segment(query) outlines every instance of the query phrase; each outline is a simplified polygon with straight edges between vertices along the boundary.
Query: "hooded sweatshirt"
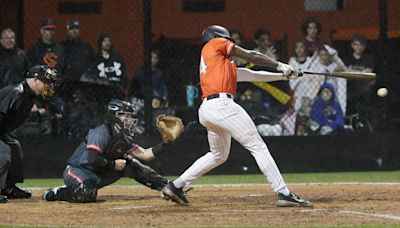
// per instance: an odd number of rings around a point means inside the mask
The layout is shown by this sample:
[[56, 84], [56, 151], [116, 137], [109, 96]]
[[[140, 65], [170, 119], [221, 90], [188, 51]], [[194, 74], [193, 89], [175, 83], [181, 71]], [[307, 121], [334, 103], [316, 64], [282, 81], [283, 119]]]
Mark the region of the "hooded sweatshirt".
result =
[[[335, 90], [333, 85], [329, 83], [325, 82], [326, 83], [322, 84], [318, 93], [317, 98], [313, 104], [311, 109], [310, 118], [321, 126], [327, 126], [331, 127], [334, 131], [336, 130], [343, 129], [344, 125], [344, 116], [340, 105], [336, 98]], [[333, 92], [331, 97], [327, 102], [321, 98], [321, 91], [326, 88]]]
[[97, 78], [97, 80], [104, 80], [113, 85], [122, 89], [124, 86], [124, 82], [126, 75], [126, 67], [121, 56], [111, 50], [109, 54], [108, 58], [105, 58], [102, 53], [101, 45], [104, 39], [108, 37], [111, 38], [111, 36], [107, 34], [101, 34], [98, 38], [98, 52], [96, 56], [92, 65], [91, 69], [93, 76]]

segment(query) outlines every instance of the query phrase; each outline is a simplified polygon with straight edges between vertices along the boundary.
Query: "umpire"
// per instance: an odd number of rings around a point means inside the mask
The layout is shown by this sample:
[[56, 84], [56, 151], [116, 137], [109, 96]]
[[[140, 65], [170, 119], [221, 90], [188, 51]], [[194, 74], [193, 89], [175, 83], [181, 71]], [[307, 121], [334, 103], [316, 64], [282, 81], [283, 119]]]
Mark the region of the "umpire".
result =
[[43, 65], [38, 65], [31, 68], [28, 72], [27, 79], [20, 83], [15, 85], [10, 85], [0, 89], [0, 203], [8, 202], [8, 198], [31, 198], [31, 193], [18, 187], [14, 184], [23, 182], [23, 155], [20, 143], [15, 139], [10, 136], [11, 132], [22, 124], [28, 116], [33, 105], [35, 97], [41, 96], [46, 100], [50, 99], [54, 94], [54, 87], [58, 85], [59, 79], [55, 71]]

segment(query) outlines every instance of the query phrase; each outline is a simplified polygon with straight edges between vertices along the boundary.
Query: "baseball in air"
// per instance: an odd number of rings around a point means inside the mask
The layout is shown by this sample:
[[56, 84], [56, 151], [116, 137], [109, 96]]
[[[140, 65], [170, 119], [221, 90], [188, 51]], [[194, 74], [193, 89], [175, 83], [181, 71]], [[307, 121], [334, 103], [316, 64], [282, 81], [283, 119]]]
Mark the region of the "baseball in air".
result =
[[388, 92], [388, 89], [386, 88], [380, 88], [377, 90], [377, 94], [379, 97], [383, 97], [387, 96]]

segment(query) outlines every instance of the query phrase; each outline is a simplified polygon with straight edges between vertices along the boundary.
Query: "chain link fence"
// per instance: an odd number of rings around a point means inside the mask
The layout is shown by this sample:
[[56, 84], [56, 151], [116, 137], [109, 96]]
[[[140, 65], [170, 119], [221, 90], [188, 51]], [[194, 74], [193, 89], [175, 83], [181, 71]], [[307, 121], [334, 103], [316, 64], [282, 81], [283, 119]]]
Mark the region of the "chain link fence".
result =
[[[357, 133], [372, 133], [376, 131], [387, 131], [400, 128], [398, 68], [400, 41], [400, 22], [396, 11], [400, 6], [398, 1], [391, 0], [387, 1], [371, 0], [366, 5], [364, 1], [352, 0], [284, 0], [255, 1], [235, 0], [157, 0], [149, 1], [151, 15], [145, 15], [145, 1], [114, 0], [77, 1], [26, 0], [21, 1], [24, 13], [23, 23], [12, 30], [3, 30], [0, 81], [2, 86], [22, 80], [25, 71], [35, 64], [46, 64], [57, 69], [63, 80], [56, 96], [50, 103], [37, 102], [28, 121], [15, 134], [22, 136], [37, 136], [48, 134], [56, 136], [82, 138], [88, 130], [102, 122], [105, 104], [112, 99], [124, 99], [132, 102], [138, 113], [140, 125], [137, 129], [137, 135], [154, 132], [154, 124], [149, 122], [161, 113], [180, 116], [187, 125], [186, 134], [196, 135], [204, 130], [197, 121], [197, 108], [201, 104], [198, 69], [201, 46], [200, 37], [202, 30], [210, 24], [219, 24], [228, 28], [237, 45], [262, 52], [272, 58], [289, 64], [305, 71], [328, 72], [353, 71], [378, 73], [375, 81], [356, 81], [320, 75], [305, 75], [295, 80], [269, 83], [239, 83], [235, 100], [253, 117], [261, 136], [300, 136]], [[244, 67], [254, 70], [275, 71], [236, 58], [232, 58], [238, 67]], [[16, 49], [7, 46], [10, 37], [16, 30], [22, 52], [8, 51]], [[376, 93], [379, 88], [387, 88], [388, 94], [382, 97]], [[151, 36], [145, 39], [146, 28], [151, 30]], [[146, 72], [151, 68], [151, 80]], [[151, 24], [144, 23], [147, 16]], [[143, 47], [151, 47], [151, 52]]]

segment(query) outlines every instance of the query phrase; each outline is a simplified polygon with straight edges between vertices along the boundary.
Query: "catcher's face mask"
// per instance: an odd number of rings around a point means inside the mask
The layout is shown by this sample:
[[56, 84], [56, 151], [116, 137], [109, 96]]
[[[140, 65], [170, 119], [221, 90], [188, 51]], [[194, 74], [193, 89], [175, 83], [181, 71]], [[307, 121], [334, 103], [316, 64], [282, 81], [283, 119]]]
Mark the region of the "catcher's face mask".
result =
[[126, 140], [132, 142], [135, 130], [138, 123], [138, 120], [136, 116], [136, 112], [133, 108], [131, 103], [125, 101], [119, 100], [111, 100], [108, 105], [108, 120], [107, 120], [115, 135], [123, 135]]
[[126, 137], [128, 137], [131, 141], [131, 137], [135, 136], [134, 135], [134, 132], [137, 125], [138, 121], [134, 112], [129, 112], [117, 111], [116, 114], [115, 113], [117, 120], [118, 118], [123, 128], [123, 132], [125, 136]]

